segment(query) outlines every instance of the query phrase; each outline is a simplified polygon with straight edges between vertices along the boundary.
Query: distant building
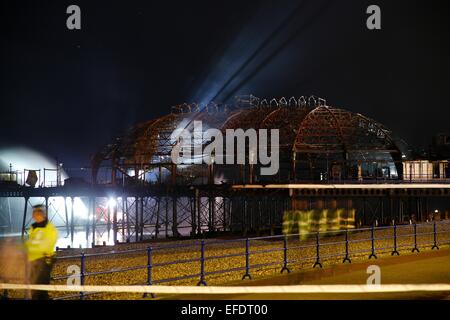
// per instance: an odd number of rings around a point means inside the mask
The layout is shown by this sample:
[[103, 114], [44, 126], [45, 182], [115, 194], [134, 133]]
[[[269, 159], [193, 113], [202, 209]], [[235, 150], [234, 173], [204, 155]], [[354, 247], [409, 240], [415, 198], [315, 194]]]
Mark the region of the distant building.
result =
[[449, 160], [407, 160], [403, 162], [403, 174], [404, 180], [409, 181], [419, 181], [439, 179], [446, 179], [450, 178], [449, 165]]
[[433, 137], [432, 144], [429, 149], [418, 154], [403, 162], [403, 166], [404, 180], [414, 181], [438, 179], [450, 179], [450, 132], [445, 133], [439, 133]]
[[432, 158], [436, 158], [441, 160], [445, 159], [446, 160], [450, 160], [450, 132], [445, 132], [447, 133], [440, 133], [436, 135], [433, 139], [431, 155]]

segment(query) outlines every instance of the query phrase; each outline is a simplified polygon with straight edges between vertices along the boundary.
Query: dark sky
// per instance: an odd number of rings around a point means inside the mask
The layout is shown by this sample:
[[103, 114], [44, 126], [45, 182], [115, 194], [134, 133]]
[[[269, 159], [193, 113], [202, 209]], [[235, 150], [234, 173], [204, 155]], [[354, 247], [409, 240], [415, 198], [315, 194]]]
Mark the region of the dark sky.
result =
[[[70, 0], [39, 1], [1, 0], [1, 105], [0, 146], [25, 145], [58, 157], [68, 166], [85, 165], [94, 151], [135, 123], [157, 117], [169, 112], [172, 105], [185, 102], [209, 100], [226, 101], [238, 94], [253, 94], [261, 97], [315, 95], [326, 98], [328, 104], [364, 114], [384, 124], [411, 144], [426, 146], [434, 133], [450, 130], [447, 96], [450, 72], [449, 20], [446, 1], [365, 1], [361, 0], [249, 1], [88, 1]], [[366, 28], [366, 7], [371, 4], [380, 5], [382, 14], [382, 30], [370, 31]], [[75, 31], [66, 29], [66, 7], [74, 3], [81, 7], [82, 29]]]

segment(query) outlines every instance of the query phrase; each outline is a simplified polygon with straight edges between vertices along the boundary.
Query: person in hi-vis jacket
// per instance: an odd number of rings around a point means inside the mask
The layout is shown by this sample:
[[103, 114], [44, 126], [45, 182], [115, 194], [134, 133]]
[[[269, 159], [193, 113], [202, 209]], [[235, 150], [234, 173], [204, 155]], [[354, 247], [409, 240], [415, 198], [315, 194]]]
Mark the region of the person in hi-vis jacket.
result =
[[[31, 284], [50, 284], [51, 272], [54, 262], [55, 252], [54, 250], [58, 235], [58, 232], [54, 225], [48, 220], [46, 209], [43, 205], [33, 206], [33, 211], [32, 215], [34, 222], [29, 231], [29, 236], [25, 243], [25, 247], [28, 255], [29, 269], [29, 280]], [[48, 299], [49, 297], [47, 291], [36, 290], [31, 293], [33, 299]]]

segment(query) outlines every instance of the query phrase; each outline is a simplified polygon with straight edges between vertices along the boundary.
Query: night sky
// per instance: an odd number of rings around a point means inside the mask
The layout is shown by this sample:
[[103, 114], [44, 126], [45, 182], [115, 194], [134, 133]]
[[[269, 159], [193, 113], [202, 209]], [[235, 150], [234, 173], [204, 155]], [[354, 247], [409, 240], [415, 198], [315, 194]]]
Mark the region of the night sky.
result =
[[[448, 98], [450, 69], [449, 23], [446, 1], [344, 1], [340, 0], [274, 1], [92, 1], [41, 1], [1, 0], [1, 99], [0, 146], [25, 145], [59, 158], [68, 166], [88, 165], [90, 155], [133, 124], [166, 114], [172, 105], [195, 101], [229, 102], [236, 94], [253, 94], [261, 97], [315, 95], [325, 98], [328, 104], [364, 114], [384, 124], [411, 144], [427, 146], [436, 132], [450, 131]], [[382, 30], [371, 31], [366, 28], [366, 7], [371, 4], [380, 5], [382, 14]], [[71, 3], [81, 7], [81, 30], [67, 30], [66, 25], [66, 9]]]

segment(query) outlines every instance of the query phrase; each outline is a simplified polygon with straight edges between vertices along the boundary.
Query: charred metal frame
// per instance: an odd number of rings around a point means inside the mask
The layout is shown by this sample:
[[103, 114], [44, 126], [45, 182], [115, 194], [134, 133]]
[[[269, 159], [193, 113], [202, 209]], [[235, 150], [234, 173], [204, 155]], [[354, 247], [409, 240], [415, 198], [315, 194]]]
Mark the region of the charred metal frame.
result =
[[[200, 104], [184, 104], [173, 107], [171, 114], [136, 125], [97, 152], [92, 159], [92, 184], [84, 187], [61, 186], [0, 192], [0, 196], [24, 197], [25, 201], [22, 230], [23, 236], [29, 224], [30, 198], [43, 197], [47, 206], [51, 197], [61, 197], [73, 202], [74, 197], [83, 197], [89, 210], [87, 221], [78, 221], [65, 205], [64, 212], [58, 212], [67, 235], [73, 239], [75, 229], [86, 229], [86, 240], [92, 239], [92, 244], [96, 246], [96, 238], [106, 232], [113, 234], [114, 242], [140, 241], [165, 237], [196, 236], [223, 231], [247, 233], [276, 233], [281, 224], [283, 211], [295, 208], [314, 208], [324, 206], [353, 206], [357, 211], [359, 224], [364, 225], [375, 223], [385, 224], [392, 220], [401, 220], [413, 212], [418, 222], [428, 217], [427, 199], [431, 197], [449, 197], [449, 189], [393, 189], [373, 190], [361, 188], [350, 190], [337, 188], [333, 190], [287, 189], [234, 189], [232, 186], [250, 184], [346, 183], [350, 181], [375, 182], [379, 178], [387, 183], [397, 183], [402, 181], [402, 142], [395, 138], [387, 128], [363, 115], [328, 106], [325, 100], [313, 96], [296, 98], [262, 99], [252, 96], [240, 96], [234, 105]], [[210, 127], [222, 129], [279, 129], [280, 143], [280, 173], [270, 177], [258, 175], [257, 165], [225, 165], [211, 164], [175, 165], [169, 156], [177, 141], [170, 137], [176, 128], [192, 129], [195, 120], [201, 120]], [[395, 166], [399, 176], [391, 180], [376, 176], [370, 177], [361, 174], [361, 166], [369, 165], [383, 166], [383, 160], [371, 158], [372, 153], [386, 154]], [[99, 181], [99, 170], [108, 170], [110, 178], [106, 181]], [[332, 174], [335, 167], [341, 168], [337, 177]], [[114, 199], [114, 206], [108, 206], [108, 199]], [[320, 181], [318, 174], [325, 175]]]

